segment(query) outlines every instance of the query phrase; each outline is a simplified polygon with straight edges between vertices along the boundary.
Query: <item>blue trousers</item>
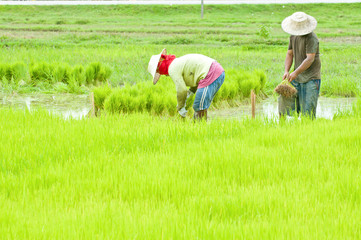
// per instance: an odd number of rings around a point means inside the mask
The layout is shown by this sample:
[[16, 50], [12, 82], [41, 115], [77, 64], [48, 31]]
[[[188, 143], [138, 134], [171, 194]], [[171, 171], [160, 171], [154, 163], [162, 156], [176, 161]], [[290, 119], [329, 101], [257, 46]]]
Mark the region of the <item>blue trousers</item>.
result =
[[223, 72], [215, 81], [208, 86], [206, 87], [197, 89], [193, 105], [193, 108], [195, 112], [202, 110], [208, 109], [215, 95], [218, 91], [223, 83], [225, 78], [225, 73]]
[[287, 115], [292, 115], [295, 110], [298, 114], [301, 113], [305, 116], [308, 116], [312, 118], [316, 118], [316, 111], [317, 105], [320, 89], [321, 79], [313, 79], [306, 83], [300, 83], [293, 81], [290, 83], [296, 88], [298, 93], [295, 97], [290, 98], [286, 98], [282, 96], [279, 97], [278, 102], [279, 114], [282, 115], [289, 114]]

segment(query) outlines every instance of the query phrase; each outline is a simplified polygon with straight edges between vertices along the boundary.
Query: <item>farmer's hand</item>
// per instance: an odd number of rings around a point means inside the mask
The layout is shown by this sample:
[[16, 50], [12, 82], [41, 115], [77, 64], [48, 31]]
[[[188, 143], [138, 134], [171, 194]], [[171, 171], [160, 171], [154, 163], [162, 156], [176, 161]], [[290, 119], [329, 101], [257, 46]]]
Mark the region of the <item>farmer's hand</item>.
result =
[[184, 118], [186, 117], [187, 111], [185, 108], [185, 106], [177, 112]]
[[290, 72], [285, 72], [283, 76], [282, 80], [288, 79], [290, 74], [288, 73]]
[[298, 74], [296, 72], [292, 72], [288, 77], [288, 81], [291, 82], [295, 79], [297, 78]]

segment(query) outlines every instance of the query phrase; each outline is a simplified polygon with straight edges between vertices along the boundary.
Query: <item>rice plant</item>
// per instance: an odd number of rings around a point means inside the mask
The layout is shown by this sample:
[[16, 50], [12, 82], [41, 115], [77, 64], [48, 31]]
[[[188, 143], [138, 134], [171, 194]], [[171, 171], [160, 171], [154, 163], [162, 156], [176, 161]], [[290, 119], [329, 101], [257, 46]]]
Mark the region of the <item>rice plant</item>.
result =
[[28, 81], [28, 74], [27, 67], [24, 63], [20, 62], [16, 62], [16, 63], [10, 65], [9, 69], [9, 73], [7, 77], [8, 79], [12, 79], [13, 80], [15, 84], [17, 84], [21, 81], [25, 82]]
[[81, 65], [76, 65], [78, 66], [74, 66], [74, 68], [72, 70], [71, 75], [73, 79], [77, 79], [75, 80], [77, 81], [79, 85], [85, 85], [86, 81], [86, 73], [84, 67]]
[[219, 120], [196, 124], [174, 118], [163, 118], [145, 114], [126, 114], [79, 120], [66, 120], [43, 111], [28, 112], [0, 109], [0, 236], [5, 239], [230, 239], [358, 239], [361, 217], [361, 182], [359, 154], [361, 139], [360, 117], [350, 116], [334, 120], [298, 121], [281, 122], [254, 120], [231, 121]]
[[86, 82], [89, 84], [93, 84], [106, 82], [109, 78], [111, 74], [112, 73], [110, 68], [98, 62], [94, 62], [89, 65], [86, 70]]
[[30, 76], [31, 82], [32, 84], [36, 84], [40, 82], [55, 83], [54, 78], [54, 66], [51, 64], [50, 64], [42, 62], [38, 63], [35, 63], [30, 66]]
[[[90, 64], [86, 71], [82, 65], [76, 65], [73, 67], [65, 63], [55, 63], [37, 62], [33, 61], [28, 68], [23, 62], [17, 62], [12, 64], [0, 63], [0, 81], [8, 85], [15, 85], [12, 87], [21, 92], [21, 88], [16, 85], [20, 84], [25, 89], [31, 87], [36, 87], [45, 91], [54, 90], [62, 92], [68, 92], [75, 93], [88, 92], [90, 87], [94, 85], [98, 85], [108, 81], [111, 74], [110, 68], [100, 63], [94, 63]], [[69, 87], [59, 87], [61, 83], [65, 84]], [[93, 72], [92, 78], [89, 78], [89, 72]]]
[[[170, 78], [163, 77], [155, 87], [150, 81], [138, 83], [133, 85], [127, 84], [123, 87], [112, 90], [108, 88], [101, 87], [93, 89], [97, 109], [98, 107], [101, 111], [104, 108], [106, 112], [115, 113], [124, 113], [144, 111], [158, 115], [166, 113], [172, 116], [176, 113], [176, 108], [177, 104], [176, 99], [176, 94], [174, 84]], [[214, 99], [215, 104], [222, 101], [238, 101], [249, 96], [250, 92], [252, 89], [258, 92], [262, 89], [265, 84], [266, 78], [264, 73], [258, 70], [252, 73], [242, 70], [233, 70], [226, 71], [226, 78], [224, 83], [216, 95]], [[188, 110], [192, 111], [193, 96], [186, 104]], [[100, 104], [104, 101], [104, 105]]]
[[[53, 74], [53, 82], [62, 82], [68, 84], [70, 80], [72, 71], [71, 67], [66, 64], [54, 64]], [[76, 82], [76, 79], [75, 80]]]
[[0, 62], [0, 83], [2, 79], [4, 83], [5, 82], [12, 82], [16, 85], [21, 81], [25, 82], [28, 81], [28, 75], [27, 68], [24, 63], [18, 62], [11, 64], [1, 64]]

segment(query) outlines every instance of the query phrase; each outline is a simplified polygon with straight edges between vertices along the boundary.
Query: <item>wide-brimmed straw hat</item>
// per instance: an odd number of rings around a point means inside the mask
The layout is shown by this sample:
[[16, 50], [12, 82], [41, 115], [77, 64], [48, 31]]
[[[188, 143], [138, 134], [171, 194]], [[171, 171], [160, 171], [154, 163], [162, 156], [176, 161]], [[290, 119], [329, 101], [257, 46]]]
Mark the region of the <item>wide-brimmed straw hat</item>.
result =
[[167, 53], [166, 49], [163, 49], [161, 53], [157, 55], [153, 55], [150, 59], [148, 66], [148, 71], [153, 77], [153, 84], [156, 84], [160, 77], [160, 74], [156, 72], [158, 65], [160, 59], [162, 54], [164, 55], [168, 54]]
[[295, 12], [295, 13], [288, 17], [283, 20], [282, 25], [282, 29], [286, 32], [292, 35], [296, 35], [300, 36], [301, 35], [305, 35], [312, 32], [316, 27], [317, 26], [317, 22], [315, 18], [303, 12]]

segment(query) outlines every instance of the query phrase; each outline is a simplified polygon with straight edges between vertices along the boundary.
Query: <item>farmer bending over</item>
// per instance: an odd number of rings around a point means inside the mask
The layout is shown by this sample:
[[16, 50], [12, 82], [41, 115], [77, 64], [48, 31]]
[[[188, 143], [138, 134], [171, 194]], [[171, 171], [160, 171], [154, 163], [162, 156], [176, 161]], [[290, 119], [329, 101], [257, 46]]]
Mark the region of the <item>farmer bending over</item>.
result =
[[188, 54], [178, 58], [174, 55], [167, 55], [166, 49], [164, 49], [160, 54], [152, 56], [149, 62], [148, 71], [153, 77], [153, 83], [156, 84], [162, 74], [163, 75], [170, 76], [175, 83], [177, 94], [177, 110], [182, 117], [186, 117], [187, 110], [185, 109], [187, 98], [196, 93], [193, 106], [194, 112], [194, 119], [207, 119], [207, 111], [215, 95], [223, 83], [225, 77], [225, 73], [223, 68], [216, 60], [200, 54]]
[[[317, 36], [313, 31], [316, 27], [317, 23], [316, 19], [302, 12], [297, 12], [292, 15], [284, 19], [282, 23], [282, 27], [285, 32], [291, 34], [285, 62], [285, 72], [283, 76], [283, 80], [286, 79], [297, 89], [297, 95], [292, 98], [287, 98], [280, 96], [279, 101], [279, 113], [282, 117], [285, 113], [290, 114], [290, 110], [300, 112], [304, 115], [307, 115], [316, 118], [316, 108], [319, 95], [321, 80], [320, 74], [321, 64], [319, 53], [319, 42]], [[294, 70], [290, 75], [289, 71], [293, 63], [294, 59]]]

